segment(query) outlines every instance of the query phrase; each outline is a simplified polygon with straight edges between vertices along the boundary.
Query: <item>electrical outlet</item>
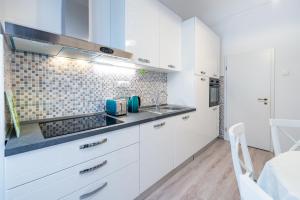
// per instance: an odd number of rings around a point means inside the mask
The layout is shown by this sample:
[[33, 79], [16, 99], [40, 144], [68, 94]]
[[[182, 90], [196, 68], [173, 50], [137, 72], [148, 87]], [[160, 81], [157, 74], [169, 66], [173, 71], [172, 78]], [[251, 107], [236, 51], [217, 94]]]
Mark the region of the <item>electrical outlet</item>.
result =
[[130, 84], [130, 82], [128, 81], [118, 81], [117, 83], [117, 87], [122, 88], [129, 88]]

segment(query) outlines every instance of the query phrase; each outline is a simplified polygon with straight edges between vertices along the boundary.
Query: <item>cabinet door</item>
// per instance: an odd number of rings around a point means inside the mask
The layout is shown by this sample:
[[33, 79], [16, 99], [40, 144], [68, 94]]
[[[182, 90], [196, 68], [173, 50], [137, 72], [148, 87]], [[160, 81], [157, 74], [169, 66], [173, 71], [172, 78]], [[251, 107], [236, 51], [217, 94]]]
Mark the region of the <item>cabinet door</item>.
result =
[[126, 50], [134, 54], [133, 58], [137, 64], [149, 66], [153, 66], [158, 67], [159, 65], [159, 10], [159, 5], [157, 1], [149, 0], [126, 0], [126, 26], [125, 24], [126, 31]]
[[138, 175], [139, 167], [138, 162], [131, 164], [124, 168], [115, 172], [108, 176], [102, 179], [92, 183], [81, 189], [61, 199], [64, 200], [87, 200], [85, 199], [94, 200], [130, 200], [134, 199], [138, 196], [139, 192], [139, 180]]
[[220, 39], [215, 33], [211, 31], [210, 36], [210, 52], [209, 50], [210, 56], [207, 58], [211, 59], [208, 61], [209, 65], [209, 76], [218, 77], [219, 77], [220, 58]]
[[218, 36], [208, 27], [202, 22], [200, 20], [196, 19], [196, 35], [197, 39], [196, 48], [196, 63], [195, 70], [196, 74], [200, 75], [204, 75], [218, 77], [219, 75], [220, 50], [220, 40]]
[[141, 192], [143, 192], [173, 169], [173, 141], [174, 143], [173, 135], [173, 131], [172, 126], [174, 125], [173, 118], [166, 119], [140, 125], [140, 186]]
[[210, 126], [209, 127], [207, 134], [207, 138], [211, 141], [216, 138], [218, 137], [219, 133], [219, 106], [217, 106], [209, 108], [209, 113], [208, 117]]
[[50, 32], [61, 34], [62, 30], [61, 29], [62, 25], [61, 21], [62, 17], [62, 4], [61, 0], [29, 0], [25, 1], [15, 0], [6, 0], [4, 6], [4, 13], [3, 17], [5, 21], [7, 21], [18, 24]]
[[197, 132], [197, 136], [198, 140], [197, 145], [197, 149], [199, 150], [209, 143], [210, 139], [209, 135], [210, 129], [210, 124], [211, 124], [209, 116], [209, 79], [208, 77], [200, 76], [196, 76], [195, 82], [195, 96], [196, 106], [197, 110], [196, 117], [197, 124], [195, 128]]
[[162, 4], [161, 3], [160, 8], [159, 28], [160, 34], [159, 33], [160, 46], [160, 57], [159, 55], [160, 64], [159, 62], [161, 68], [173, 70], [180, 70], [181, 66], [181, 22], [182, 24], [181, 18], [172, 11]]
[[195, 128], [197, 122], [196, 121], [196, 113], [186, 113], [188, 114], [181, 115], [177, 117], [176, 118], [176, 131], [174, 132], [175, 136], [174, 155], [174, 163], [175, 167], [179, 166], [181, 164], [190, 157], [198, 150], [197, 145], [198, 142], [197, 131]]

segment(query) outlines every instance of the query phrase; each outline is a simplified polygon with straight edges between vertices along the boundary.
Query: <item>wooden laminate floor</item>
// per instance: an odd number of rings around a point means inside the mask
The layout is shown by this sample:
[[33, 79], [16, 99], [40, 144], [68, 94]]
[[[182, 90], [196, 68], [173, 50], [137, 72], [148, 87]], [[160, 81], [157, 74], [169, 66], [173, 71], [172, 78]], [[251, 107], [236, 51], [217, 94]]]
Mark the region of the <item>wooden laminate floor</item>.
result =
[[[229, 143], [226, 141], [219, 139], [210, 146], [207, 150], [203, 152], [191, 162], [169, 179], [160, 187], [145, 199], [147, 200], [234, 200], [239, 199], [239, 194], [233, 168]], [[252, 148], [249, 149], [257, 178], [260, 173], [266, 161], [267, 161], [273, 157], [272, 153]]]

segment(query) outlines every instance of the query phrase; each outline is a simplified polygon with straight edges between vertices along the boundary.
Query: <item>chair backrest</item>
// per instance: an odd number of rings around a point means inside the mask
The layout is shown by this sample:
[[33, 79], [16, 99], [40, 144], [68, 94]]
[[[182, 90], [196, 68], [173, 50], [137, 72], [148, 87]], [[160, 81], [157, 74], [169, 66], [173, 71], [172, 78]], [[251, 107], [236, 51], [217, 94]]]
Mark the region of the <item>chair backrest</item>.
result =
[[240, 175], [239, 177], [240, 187], [240, 191], [241, 199], [244, 200], [272, 200], [273, 198], [271, 197], [266, 193], [252, 180], [246, 175]]
[[281, 128], [300, 128], [300, 120], [279, 119], [278, 119], [270, 119], [271, 132], [273, 147], [275, 156], [278, 156], [281, 152], [282, 154], [282, 149], [280, 143], [279, 137], [279, 133], [283, 134], [284, 135], [294, 144], [289, 150], [294, 150], [298, 147], [300, 146], [299, 141], [298, 141], [294, 138], [286, 131], [285, 131]]
[[[253, 179], [255, 180], [253, 167], [251, 159], [246, 141], [245, 132], [245, 128], [244, 123], [239, 123], [230, 127], [229, 132], [230, 141], [232, 157], [234, 169], [237, 181], [239, 187], [240, 189], [239, 176], [243, 174], [244, 169], [245, 173]], [[242, 154], [244, 162], [240, 160], [239, 153], [240, 146], [241, 146]]]

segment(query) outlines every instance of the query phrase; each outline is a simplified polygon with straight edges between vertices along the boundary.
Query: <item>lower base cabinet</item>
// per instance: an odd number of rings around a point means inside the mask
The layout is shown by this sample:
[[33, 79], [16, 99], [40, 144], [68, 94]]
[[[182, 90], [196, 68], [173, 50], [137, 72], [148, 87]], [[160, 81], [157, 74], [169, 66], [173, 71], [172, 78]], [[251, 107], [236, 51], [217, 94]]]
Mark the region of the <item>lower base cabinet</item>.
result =
[[[139, 144], [137, 143], [105, 155], [64, 170], [23, 185], [6, 191], [6, 200], [52, 200], [59, 199], [81, 189], [92, 183], [105, 177], [110, 176], [115, 173], [121, 173], [117, 171], [122, 171], [122, 169], [133, 163], [139, 163]], [[137, 169], [133, 176], [139, 176], [139, 170]], [[133, 181], [134, 187], [139, 187], [139, 183]], [[124, 179], [121, 176], [120, 179]]]
[[176, 121], [175, 126], [176, 126], [176, 130], [174, 133], [174, 163], [175, 167], [179, 166], [181, 164], [194, 154], [200, 149], [201, 140], [200, 136], [200, 132], [199, 128], [197, 128], [196, 114], [194, 111], [193, 113], [189, 113], [176, 117]]
[[175, 130], [173, 129], [174, 123], [174, 118], [165, 118], [165, 119], [147, 123], [140, 125], [140, 192], [143, 192], [163, 177], [174, 168], [173, 160], [173, 138], [173, 133]]
[[140, 163], [136, 162], [124, 168], [113, 174], [93, 183], [66, 197], [61, 199], [64, 200], [104, 200], [133, 200], [138, 196], [139, 192], [139, 164]]

